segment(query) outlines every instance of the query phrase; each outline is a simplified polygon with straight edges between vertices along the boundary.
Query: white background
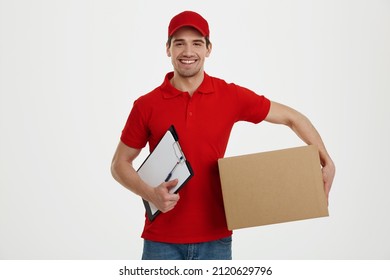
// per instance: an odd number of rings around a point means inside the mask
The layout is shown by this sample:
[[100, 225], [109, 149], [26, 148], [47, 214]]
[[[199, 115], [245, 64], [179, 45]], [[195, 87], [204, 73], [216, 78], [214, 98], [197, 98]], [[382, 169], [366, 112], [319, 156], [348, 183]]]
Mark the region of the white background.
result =
[[[140, 259], [142, 247], [143, 205], [140, 199], [114, 181], [110, 173], [111, 160], [133, 101], [162, 83], [164, 75], [172, 68], [165, 52], [167, 25], [172, 16], [186, 9], [198, 11], [209, 21], [213, 51], [206, 63], [206, 71], [210, 74], [249, 88], [274, 100], [293, 107], [307, 115], [319, 131], [337, 166], [337, 172], [330, 198], [330, 217], [240, 230], [234, 233], [234, 259], [390, 259], [389, 196], [389, 152], [390, 34], [390, 1], [380, 0], [353, 1], [339, 0], [184, 1], [50, 0], [0, 0], [0, 259]], [[257, 125], [240, 123], [235, 126], [226, 156], [304, 145], [288, 128], [264, 123]], [[138, 163], [148, 154], [143, 152]]]

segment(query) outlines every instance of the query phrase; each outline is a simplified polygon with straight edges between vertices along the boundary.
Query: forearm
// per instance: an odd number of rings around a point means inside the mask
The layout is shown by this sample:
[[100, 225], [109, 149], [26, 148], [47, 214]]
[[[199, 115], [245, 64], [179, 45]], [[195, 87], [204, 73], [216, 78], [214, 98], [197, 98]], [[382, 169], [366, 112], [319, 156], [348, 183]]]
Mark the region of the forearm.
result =
[[333, 163], [318, 132], [312, 124], [308, 118], [299, 112], [287, 106], [280, 104], [276, 102], [271, 102], [271, 107], [267, 117], [266, 116], [266, 121], [277, 124], [282, 124], [286, 125], [292, 129], [300, 139], [302, 139], [306, 144], [313, 145], [317, 146], [319, 151], [322, 166]]
[[265, 120], [277, 124], [283, 124], [289, 126], [296, 134], [300, 138], [306, 143], [310, 145], [314, 145], [318, 148], [320, 160], [322, 167], [322, 172], [325, 192], [327, 197], [328, 197], [332, 184], [335, 174], [335, 166], [325, 147], [325, 146], [318, 132], [312, 124], [307, 117], [295, 110], [289, 107], [275, 102], [271, 102], [271, 107], [269, 112]]
[[111, 166], [111, 172], [114, 179], [127, 189], [140, 196], [144, 199], [150, 201], [150, 196], [152, 191], [152, 187], [146, 184], [140, 177], [130, 162], [122, 161], [117, 161], [114, 159]]
[[114, 158], [111, 169], [112, 174], [115, 179], [122, 185], [134, 193], [140, 196], [144, 199], [154, 204], [158, 209], [164, 213], [173, 209], [177, 203], [179, 199], [179, 194], [172, 194], [168, 191], [172, 188], [178, 183], [178, 180], [176, 179], [166, 182], [162, 182], [159, 186], [152, 187], [145, 183], [140, 177], [130, 162], [126, 161], [116, 161], [114, 156]]
[[329, 165], [333, 165], [333, 161], [327, 151], [323, 141], [320, 135], [316, 129], [307, 117], [296, 111], [295, 115], [287, 125], [295, 132], [297, 136], [301, 138], [306, 144], [310, 145], [314, 145], [318, 147], [320, 158], [321, 164], [322, 166]]

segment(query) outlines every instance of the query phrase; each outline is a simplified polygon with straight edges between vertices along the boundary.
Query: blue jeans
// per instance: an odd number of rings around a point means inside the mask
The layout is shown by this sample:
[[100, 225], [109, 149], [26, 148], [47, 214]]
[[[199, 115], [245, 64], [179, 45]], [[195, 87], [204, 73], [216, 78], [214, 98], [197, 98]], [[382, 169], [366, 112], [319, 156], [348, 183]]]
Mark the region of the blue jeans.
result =
[[146, 240], [144, 240], [144, 246], [142, 258], [144, 260], [232, 260], [232, 237], [227, 237], [214, 241], [201, 243], [181, 244], [163, 243]]

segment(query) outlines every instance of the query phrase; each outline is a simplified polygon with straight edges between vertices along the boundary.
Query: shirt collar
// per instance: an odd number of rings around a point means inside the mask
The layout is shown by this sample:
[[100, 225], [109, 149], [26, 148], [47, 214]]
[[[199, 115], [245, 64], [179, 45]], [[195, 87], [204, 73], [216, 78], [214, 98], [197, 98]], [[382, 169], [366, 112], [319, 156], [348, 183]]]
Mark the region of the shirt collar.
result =
[[[174, 72], [170, 72], [166, 74], [164, 81], [160, 88], [161, 88], [164, 97], [167, 98], [172, 98], [182, 94], [185, 93], [173, 87], [169, 80], [174, 76]], [[201, 84], [196, 91], [196, 92], [205, 94], [209, 94], [214, 92], [214, 86], [211, 78], [205, 71], [204, 74], [204, 78]]]

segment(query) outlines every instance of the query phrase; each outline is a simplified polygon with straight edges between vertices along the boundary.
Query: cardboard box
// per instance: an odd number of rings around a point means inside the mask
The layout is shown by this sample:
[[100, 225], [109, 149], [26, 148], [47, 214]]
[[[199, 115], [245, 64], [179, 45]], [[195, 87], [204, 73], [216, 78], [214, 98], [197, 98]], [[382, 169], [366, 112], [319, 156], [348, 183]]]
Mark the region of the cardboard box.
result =
[[322, 175], [318, 151], [315, 146], [300, 147], [233, 157], [222, 158], [218, 162], [228, 229], [235, 229], [265, 225], [300, 220], [328, 216], [328, 208], [323, 186]]

